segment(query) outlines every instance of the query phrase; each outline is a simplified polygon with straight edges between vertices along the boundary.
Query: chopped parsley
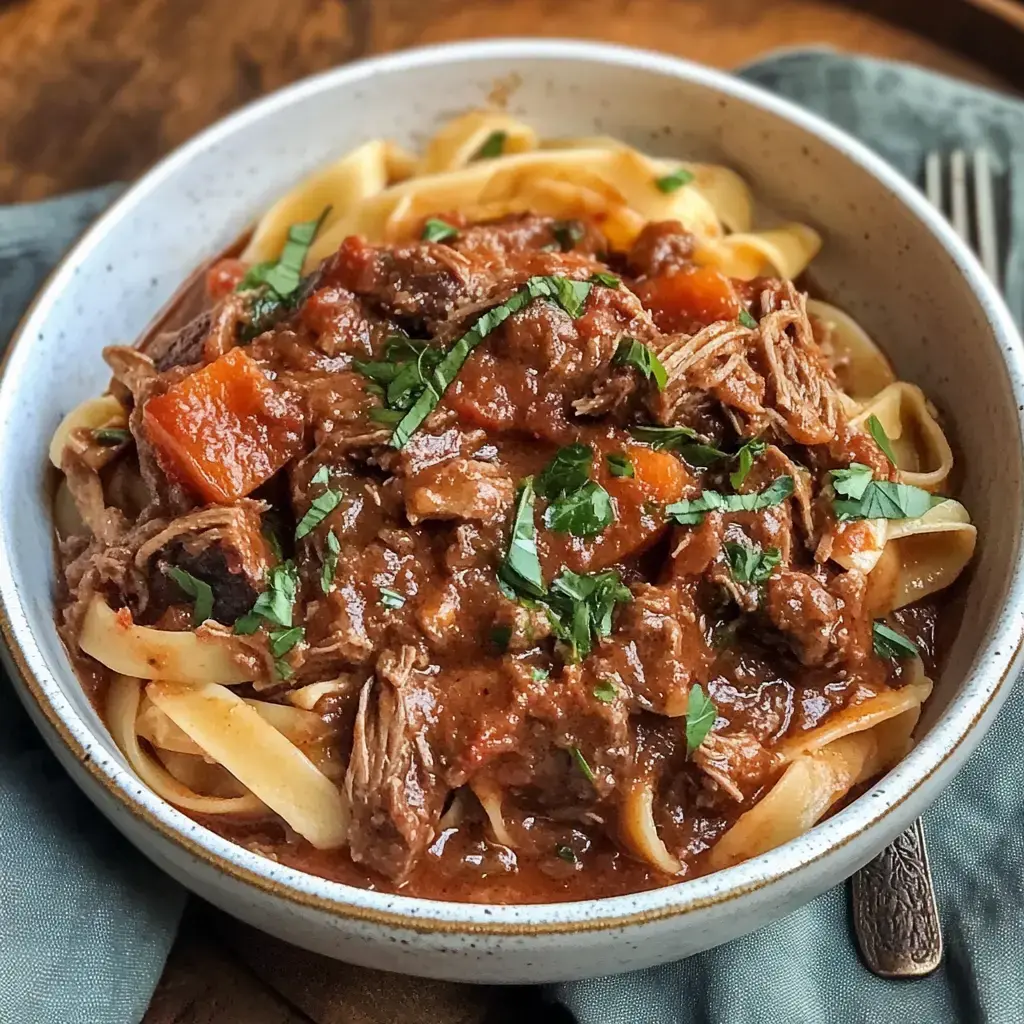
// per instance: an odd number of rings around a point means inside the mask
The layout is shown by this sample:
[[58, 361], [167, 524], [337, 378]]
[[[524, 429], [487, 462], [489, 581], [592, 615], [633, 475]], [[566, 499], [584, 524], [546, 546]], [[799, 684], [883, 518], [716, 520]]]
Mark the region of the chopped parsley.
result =
[[521, 482], [516, 499], [516, 507], [509, 547], [499, 571], [499, 579], [514, 595], [521, 594], [536, 598], [544, 596], [546, 592], [536, 544], [536, 532], [534, 518], [535, 495], [532, 477], [527, 477]]
[[749, 311], [742, 307], [738, 315], [738, 320], [741, 325], [749, 329], [757, 329], [759, 326], [758, 322]]
[[304, 627], [291, 627], [286, 629], [271, 631], [269, 635], [271, 652], [275, 658], [279, 659], [304, 638]]
[[310, 479], [310, 485], [316, 485], [327, 486], [330, 481], [330, 472], [327, 464], [322, 464]]
[[411, 339], [402, 335], [395, 335], [389, 338], [383, 353], [383, 359], [378, 361], [355, 361], [354, 366], [367, 380], [366, 391], [379, 397], [384, 402], [384, 407], [371, 410], [371, 417], [377, 421], [392, 424], [399, 422], [428, 383], [431, 374], [444, 357], [444, 352], [425, 341]]
[[600, 681], [593, 689], [593, 696], [603, 703], [609, 704], [613, 702], [617, 695], [617, 689], [614, 683], [611, 679], [606, 678]]
[[459, 237], [459, 230], [440, 218], [428, 218], [424, 224], [420, 239], [429, 242], [442, 242]]
[[596, 778], [594, 773], [584, 756], [578, 747], [573, 746], [569, 748], [571, 756], [582, 774], [592, 785]]
[[731, 575], [736, 582], [758, 584], [766, 582], [775, 567], [779, 565], [781, 558], [779, 549], [772, 547], [763, 549], [757, 544], [749, 545], [728, 541], [723, 544]]
[[324, 594], [330, 593], [333, 588], [340, 549], [340, 543], [332, 528], [327, 533], [325, 541], [325, 550], [321, 573], [321, 588]]
[[693, 685], [689, 692], [685, 725], [687, 748], [687, 756], [691, 756], [703, 742], [712, 729], [717, 718], [717, 710], [715, 705], [699, 683]]
[[132, 436], [129, 430], [121, 428], [114, 428], [106, 427], [93, 430], [93, 438], [99, 445], [107, 447], [116, 447], [131, 441]]
[[536, 479], [536, 490], [537, 494], [550, 500], [554, 500], [582, 487], [589, 481], [593, 452], [589, 445], [576, 443], [560, 448], [552, 459], [544, 468]]
[[616, 289], [620, 286], [621, 282], [620, 278], [610, 273], [604, 272], [595, 272], [587, 279], [591, 284], [598, 284], [612, 289]]
[[305, 537], [314, 529], [338, 506], [342, 497], [341, 492], [329, 488], [312, 501], [309, 508], [297, 524], [295, 532], [295, 539], [299, 540]]
[[404, 595], [391, 588], [383, 586], [379, 588], [380, 597], [379, 602], [383, 607], [394, 610], [400, 609], [404, 606], [406, 599]]
[[250, 267], [236, 288], [236, 292], [254, 292], [249, 308], [249, 324], [243, 331], [243, 339], [251, 340], [271, 327], [284, 313], [293, 308], [302, 279], [302, 268], [310, 247], [331, 208], [327, 206], [317, 219], [291, 225], [279, 258], [275, 261], [266, 261]]
[[895, 660], [916, 657], [919, 653], [917, 646], [903, 635], [887, 626], [884, 622], [877, 620], [872, 625], [873, 650], [878, 657]]
[[613, 477], [622, 477], [631, 478], [635, 476], [635, 469], [632, 461], [628, 456], [623, 453], [610, 453], [605, 456], [605, 460], [608, 467], [609, 471]]
[[193, 600], [192, 626], [197, 627], [213, 616], [214, 597], [211, 586], [207, 582], [196, 577], [187, 571], [176, 566], [166, 565], [163, 569], [164, 573], [189, 597]]
[[693, 181], [695, 177], [693, 173], [683, 167], [678, 169], [655, 180], [656, 187], [662, 192], [668, 194], [676, 191], [683, 186]]
[[668, 374], [657, 355], [645, 343], [630, 337], [623, 337], [612, 360], [612, 366], [630, 366], [635, 368], [648, 380], [653, 379], [659, 391], [664, 390], [668, 380]]
[[906, 484], [874, 480], [869, 467], [855, 463], [848, 468], [830, 471], [830, 481], [837, 496], [833, 498], [833, 508], [839, 521], [871, 519], [888, 519], [893, 520], [917, 518], [945, 500], [942, 496], [933, 495], [922, 489]]
[[552, 224], [551, 231], [561, 251], [566, 252], [571, 251], [579, 241], [583, 239], [585, 232], [583, 225], [578, 221], [557, 221]]
[[791, 496], [794, 490], [794, 479], [787, 475], [778, 478], [763, 491], [740, 495], [725, 495], [712, 490], [705, 491], [696, 499], [685, 499], [667, 506], [665, 510], [666, 515], [678, 525], [699, 525], [708, 511], [720, 510], [728, 512], [757, 511], [777, 505]]
[[473, 156], [473, 160], [492, 158], [500, 156], [503, 152], [504, 147], [507, 137], [507, 133], [502, 130], [496, 130], [491, 133]]
[[553, 633], [563, 643], [567, 660], [574, 663], [585, 659], [593, 649], [594, 639], [611, 635], [613, 611], [618, 604], [632, 601], [632, 594], [622, 583], [618, 572], [614, 570], [581, 575], [565, 568], [553, 582], [544, 600]]
[[547, 681], [550, 676], [549, 670], [541, 668], [533, 667], [530, 671], [531, 679], [535, 682], [539, 683]]
[[728, 454], [702, 441], [696, 431], [684, 426], [663, 427], [659, 426], [635, 425], [629, 428], [632, 435], [638, 439], [647, 443], [657, 450], [675, 450], [691, 465], [705, 467], [730, 457]]
[[895, 456], [890, 439], [887, 434], [881, 422], [876, 415], [872, 414], [867, 421], [869, 431], [878, 446], [883, 452], [893, 466], [897, 465]]
[[418, 395], [396, 426], [390, 441], [393, 447], [401, 449], [436, 406], [470, 354], [484, 339], [510, 316], [538, 298], [546, 298], [556, 303], [571, 317], [576, 318], [580, 316], [592, 286], [590, 282], [575, 281], [568, 278], [555, 276], [536, 276], [531, 278], [507, 300], [481, 315], [466, 334], [462, 335], [443, 356], [431, 372], [420, 374], [423, 383]]
[[583, 486], [553, 501], [544, 513], [544, 524], [549, 530], [570, 534], [577, 537], [588, 537], [597, 535], [615, 521], [615, 514], [611, 498], [605, 488], [595, 481], [588, 480]]
[[251, 611], [237, 620], [234, 625], [234, 632], [240, 634], [252, 634], [259, 628], [262, 619], [272, 625], [289, 629], [293, 623], [293, 607], [297, 592], [298, 574], [294, 562], [288, 560], [271, 568], [267, 575], [267, 589], [259, 595]]
[[764, 453], [767, 448], [766, 442], [754, 437], [743, 444], [736, 454], [737, 468], [729, 475], [730, 483], [734, 489], [739, 489], [743, 484], [753, 465], [754, 461]]
[[555, 853], [558, 858], [566, 862], [574, 865], [578, 864], [578, 859], [576, 854], [570, 846], [562, 844], [555, 846]]

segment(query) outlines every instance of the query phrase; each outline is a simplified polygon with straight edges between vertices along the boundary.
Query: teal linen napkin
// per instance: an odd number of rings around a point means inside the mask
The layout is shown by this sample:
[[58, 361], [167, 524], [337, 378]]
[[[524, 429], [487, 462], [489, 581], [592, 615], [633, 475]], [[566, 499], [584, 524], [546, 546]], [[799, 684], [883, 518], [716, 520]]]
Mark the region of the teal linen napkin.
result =
[[[947, 951], [941, 968], [926, 979], [887, 982], [872, 975], [859, 962], [850, 930], [847, 888], [842, 884], [784, 919], [755, 933], [678, 963], [622, 976], [556, 986], [551, 991], [584, 1024], [942, 1024], [949, 1022], [1020, 1024], [1024, 1017], [1024, 762], [1018, 753], [1024, 731], [1024, 689], [1019, 682], [987, 738], [924, 819]], [[983, 144], [993, 151], [1014, 192], [1005, 216], [1011, 226], [1005, 282], [1008, 301], [1019, 325], [1024, 317], [1024, 103], [914, 67], [820, 51], [787, 53], [747, 67], [740, 75], [815, 111], [861, 138], [910, 178], [919, 179], [925, 151]]]
[[[817, 1024], [941, 1024], [948, 1021], [1024, 1022], [1024, 764], [1010, 755], [1024, 732], [1024, 695], [1018, 687], [983, 746], [925, 819], [948, 949], [944, 966], [929, 979], [900, 983], [877, 980], [860, 966], [849, 935], [846, 892], [841, 886], [769, 928], [683, 962], [622, 977], [555, 986], [550, 991], [585, 1024]], [[88, 804], [45, 749], [0, 672], [0, 1022], [6, 1024], [131, 1024], [141, 1019], [175, 933], [184, 895], [123, 841]], [[858, 135], [913, 178], [926, 148], [984, 141], [993, 148], [1016, 188], [1006, 285], [1018, 323], [1024, 314], [1024, 108], [1012, 100], [907, 66], [817, 52], [794, 52], [757, 63], [742, 76], [808, 106]], [[42, 203], [0, 209], [0, 347], [51, 265], [96, 214], [118, 195], [120, 185]]]
[[[169, 951], [184, 903], [184, 892], [133, 850], [82, 795], [49, 752], [18, 701], [7, 678], [0, 671], [0, 1023], [5, 1024], [134, 1024], [142, 1018]], [[85, 227], [122, 190], [120, 185], [42, 203], [0, 209], [0, 347], [5, 345], [18, 317], [55, 261]]]

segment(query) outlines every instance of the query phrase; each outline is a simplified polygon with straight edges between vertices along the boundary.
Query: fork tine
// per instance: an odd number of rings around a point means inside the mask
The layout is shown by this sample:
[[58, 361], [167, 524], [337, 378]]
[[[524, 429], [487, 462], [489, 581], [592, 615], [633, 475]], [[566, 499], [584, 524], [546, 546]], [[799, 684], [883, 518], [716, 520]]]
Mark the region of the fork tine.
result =
[[939, 210], [944, 210], [941, 154], [937, 151], [931, 151], [926, 155], [925, 170], [925, 178], [926, 194], [929, 202]]
[[983, 266], [993, 283], [999, 286], [999, 272], [996, 216], [993, 198], [992, 174], [988, 151], [982, 147], [974, 151], [973, 162], [975, 201], [975, 216], [978, 241], [978, 252]]
[[970, 246], [971, 242], [969, 224], [967, 188], [966, 157], [964, 150], [958, 149], [952, 153], [950, 161], [951, 207], [951, 218], [954, 228], [963, 240]]

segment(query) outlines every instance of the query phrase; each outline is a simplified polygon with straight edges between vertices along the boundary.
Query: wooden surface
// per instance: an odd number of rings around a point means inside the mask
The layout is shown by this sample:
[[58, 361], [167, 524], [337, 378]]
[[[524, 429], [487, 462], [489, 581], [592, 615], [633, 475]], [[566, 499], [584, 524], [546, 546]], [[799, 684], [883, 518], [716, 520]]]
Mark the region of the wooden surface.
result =
[[[209, 123], [248, 100], [308, 74], [358, 57], [423, 43], [502, 35], [576, 36], [650, 47], [723, 67], [735, 66], [776, 47], [822, 44], [915, 62], [1000, 88], [1024, 88], [1024, 10], [1013, 0], [852, 0], [848, 4], [787, 0], [341, 0], [0, 0], [0, 202], [29, 200], [136, 176], [156, 159]], [[418, 981], [352, 968], [287, 947], [195, 902], [190, 909], [144, 1024], [374, 1024], [403, 1020], [445, 1024], [492, 1024], [530, 1019], [536, 1023], [566, 1019], [529, 990], [496, 990]]]

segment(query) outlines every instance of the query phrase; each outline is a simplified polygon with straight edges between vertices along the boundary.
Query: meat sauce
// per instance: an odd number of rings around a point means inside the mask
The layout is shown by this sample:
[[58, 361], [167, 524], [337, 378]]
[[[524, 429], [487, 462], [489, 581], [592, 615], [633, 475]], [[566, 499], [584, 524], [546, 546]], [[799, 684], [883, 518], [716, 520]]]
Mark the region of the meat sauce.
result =
[[[694, 262], [692, 238], [677, 224], [649, 225], [630, 253], [608, 255], [598, 229], [581, 223], [567, 252], [551, 219], [526, 216], [462, 229], [452, 243], [375, 247], [353, 238], [304, 283], [297, 299], [261, 331], [235, 290], [247, 269], [230, 253], [190, 284], [140, 344], [158, 372], [140, 389], [118, 378], [130, 401], [141, 476], [155, 513], [172, 518], [212, 503], [240, 508], [236, 533], [224, 528], [202, 561], [187, 544], [177, 554], [215, 590], [233, 587], [243, 608], [264, 589], [263, 572], [287, 556], [297, 565], [296, 619], [305, 635], [288, 654], [287, 676], [239, 692], [281, 700], [288, 689], [329, 679], [346, 683], [314, 708], [335, 731], [340, 756], [352, 760], [359, 690], [404, 701], [402, 725], [363, 722], [366, 736], [392, 751], [377, 791], [355, 790], [350, 851], [317, 851], [279, 821], [196, 816], [215, 831], [290, 866], [353, 885], [443, 899], [523, 904], [624, 894], [675, 881], [623, 846], [618, 821], [622, 793], [638, 778], [654, 780], [658, 832], [688, 878], [705, 872], [710, 847], [780, 775], [770, 753], [777, 741], [817, 727], [837, 710], [904, 683], [902, 663], [875, 656], [871, 639], [871, 595], [863, 577], [814, 556], [829, 517], [815, 497], [827, 472], [858, 460], [888, 474], [888, 462], [870, 438], [831, 430], [812, 445], [795, 439], [829, 413], [814, 409], [788, 431], [755, 367], [713, 383], [691, 370], [679, 395], [620, 358], [624, 338], [662, 353], [713, 322], [763, 316], [788, 294], [782, 281], [735, 282]], [[590, 579], [609, 572], [625, 591], [609, 606], [609, 628], [586, 632], [587, 651], [574, 650], [548, 612], [501, 577], [527, 479], [536, 485], [569, 445], [586, 449], [586, 478], [600, 492], [578, 531], [549, 526], [557, 492], [539, 494], [532, 520], [537, 563], [547, 585], [566, 572]], [[582, 310], [537, 299], [510, 317], [469, 354], [440, 401], [401, 449], [388, 443], [397, 418], [387, 406], [397, 368], [394, 341], [444, 351], [481, 315], [539, 276], [588, 283]], [[732, 453], [753, 437], [764, 443], [738, 490], [755, 495], [785, 477], [808, 490], [758, 509], [707, 512], [683, 525], [668, 510], [714, 489], [728, 492], [735, 461], [707, 458], [707, 450]], [[719, 784], [687, 749], [688, 696], [699, 684], [714, 704], [714, 732], [746, 744], [735, 777]], [[106, 592], [142, 621], [170, 628], [182, 599], [163, 581], [150, 579], [145, 602], [122, 581], [107, 579]], [[894, 620], [934, 669], [939, 605], [929, 601], [898, 612]], [[756, 582], [731, 570], [727, 552], [737, 545], [777, 558]], [[705, 452], [660, 443], [637, 427], [682, 428]], [[302, 536], [300, 530], [328, 481], [336, 500]], [[68, 622], [72, 622], [81, 572], [69, 575]], [[500, 821], [487, 817], [487, 794], [501, 794]], [[606, 502], [612, 519], [595, 531], [592, 512]], [[221, 446], [225, 433], [244, 437], [242, 449]], [[330, 534], [338, 550], [325, 587]], [[66, 566], [82, 553], [73, 546], [62, 553]]]

